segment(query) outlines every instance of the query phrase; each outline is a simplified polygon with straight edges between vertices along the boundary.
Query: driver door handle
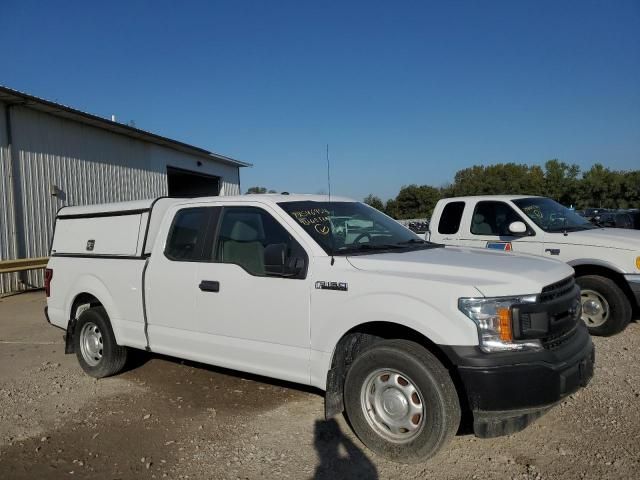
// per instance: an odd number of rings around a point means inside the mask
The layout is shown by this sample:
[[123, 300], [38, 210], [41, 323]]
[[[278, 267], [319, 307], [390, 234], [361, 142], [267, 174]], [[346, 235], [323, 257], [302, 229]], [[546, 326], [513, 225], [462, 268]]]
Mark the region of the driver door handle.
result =
[[199, 289], [204, 292], [219, 292], [220, 286], [219, 281], [202, 280], [199, 285]]

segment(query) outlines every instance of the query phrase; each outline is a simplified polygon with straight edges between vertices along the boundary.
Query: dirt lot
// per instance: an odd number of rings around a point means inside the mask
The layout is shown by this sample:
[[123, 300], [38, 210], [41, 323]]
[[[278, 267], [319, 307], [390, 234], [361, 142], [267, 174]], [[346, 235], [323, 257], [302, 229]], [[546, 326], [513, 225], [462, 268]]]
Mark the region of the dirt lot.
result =
[[470, 436], [457, 436], [448, 448], [426, 464], [408, 466], [389, 463], [368, 452], [350, 432], [343, 419], [324, 422], [322, 397], [314, 390], [162, 357], [142, 355], [129, 371], [116, 377], [97, 381], [83, 374], [73, 355], [63, 355], [62, 331], [48, 325], [41, 314], [45, 302], [41, 292], [12, 296], [0, 300], [0, 478], [88, 478], [99, 479], [172, 478], [256, 479], [260, 478], [323, 479], [427, 478], [438, 479], [604, 479], [640, 478], [640, 323], [632, 323], [624, 333], [612, 338], [596, 338], [597, 366], [594, 380], [586, 390], [571, 397], [520, 434], [484, 441]]

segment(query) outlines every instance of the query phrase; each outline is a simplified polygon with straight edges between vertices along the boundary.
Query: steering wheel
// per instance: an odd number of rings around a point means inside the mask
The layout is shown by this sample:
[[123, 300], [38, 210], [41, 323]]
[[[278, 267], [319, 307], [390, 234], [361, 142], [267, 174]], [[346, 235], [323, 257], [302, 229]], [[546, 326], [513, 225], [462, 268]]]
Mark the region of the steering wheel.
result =
[[370, 233], [366, 232], [359, 234], [353, 241], [352, 243], [354, 244], [358, 244], [363, 238], [368, 237], [368, 243], [371, 243], [371, 237]]

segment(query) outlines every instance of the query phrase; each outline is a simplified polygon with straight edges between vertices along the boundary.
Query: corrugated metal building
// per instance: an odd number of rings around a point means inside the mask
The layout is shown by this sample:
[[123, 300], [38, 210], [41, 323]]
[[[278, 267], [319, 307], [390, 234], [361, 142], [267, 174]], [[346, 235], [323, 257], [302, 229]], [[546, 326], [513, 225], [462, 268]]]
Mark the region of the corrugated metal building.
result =
[[[231, 195], [240, 193], [239, 169], [248, 164], [196, 147], [0, 86], [0, 259], [30, 258], [47, 256], [56, 211], [62, 206], [133, 200], [164, 196]], [[42, 271], [0, 274], [0, 294], [42, 284]]]

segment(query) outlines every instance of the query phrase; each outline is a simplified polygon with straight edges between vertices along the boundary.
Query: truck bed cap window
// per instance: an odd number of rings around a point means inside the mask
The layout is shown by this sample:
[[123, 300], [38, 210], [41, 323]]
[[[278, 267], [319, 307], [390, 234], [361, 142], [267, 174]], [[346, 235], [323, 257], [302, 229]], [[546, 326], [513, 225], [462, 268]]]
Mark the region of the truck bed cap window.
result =
[[438, 227], [438, 233], [443, 234], [454, 234], [458, 232], [460, 225], [465, 203], [461, 201], [457, 201], [446, 204], [443, 210]]

